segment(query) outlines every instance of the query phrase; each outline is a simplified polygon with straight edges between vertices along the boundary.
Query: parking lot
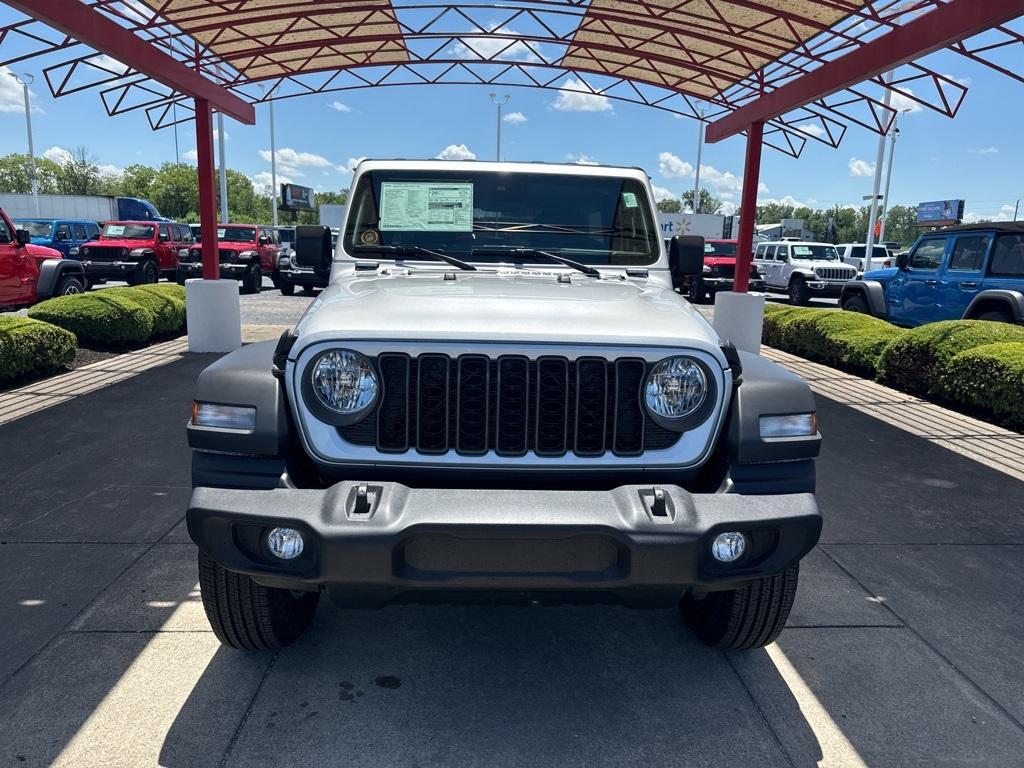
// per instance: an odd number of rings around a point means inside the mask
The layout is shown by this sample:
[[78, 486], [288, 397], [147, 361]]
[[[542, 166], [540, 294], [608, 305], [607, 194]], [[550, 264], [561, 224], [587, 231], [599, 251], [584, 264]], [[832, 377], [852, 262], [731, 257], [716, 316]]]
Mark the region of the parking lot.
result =
[[[189, 455], [183, 434], [195, 377], [213, 356], [184, 355], [169, 364], [0, 426], [6, 464], [0, 530], [3, 659], [0, 668], [0, 761], [16, 766], [481, 765], [1019, 765], [1024, 750], [1021, 612], [1017, 597], [1024, 589], [1024, 531], [1019, 514], [1020, 480], [832, 399], [817, 398], [825, 447], [818, 465], [818, 496], [826, 522], [820, 544], [803, 563], [796, 606], [779, 641], [768, 649], [728, 654], [705, 648], [683, 628], [675, 611], [635, 611], [614, 607], [509, 608], [463, 607], [393, 607], [377, 611], [338, 610], [323, 602], [310, 632], [294, 646], [275, 655], [242, 653], [220, 648], [206, 621], [196, 589], [195, 551], [181, 523], [189, 492]], [[309, 300], [269, 291], [242, 299], [244, 324], [292, 323]], [[1024, 438], [997, 438], [992, 451], [1019, 451]]]

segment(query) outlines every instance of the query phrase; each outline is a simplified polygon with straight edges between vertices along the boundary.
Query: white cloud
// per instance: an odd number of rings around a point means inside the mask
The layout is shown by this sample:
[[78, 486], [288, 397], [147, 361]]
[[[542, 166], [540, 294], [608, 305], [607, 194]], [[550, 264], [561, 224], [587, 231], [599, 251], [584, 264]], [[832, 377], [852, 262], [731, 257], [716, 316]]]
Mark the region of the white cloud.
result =
[[875, 164], [867, 161], [851, 157], [848, 163], [849, 173], [850, 177], [873, 177], [875, 173]]
[[59, 164], [64, 164], [73, 160], [73, 156], [71, 152], [59, 146], [55, 146], [48, 149], [43, 153], [43, 157]]
[[[270, 171], [264, 171], [255, 174], [249, 177], [257, 193], [266, 196], [270, 196], [273, 189], [273, 178]], [[277, 173], [277, 184], [288, 184], [293, 183], [293, 179], [286, 175]]]
[[984, 155], [993, 155], [999, 153], [999, 148], [992, 146], [974, 150], [969, 150], [967, 151], [973, 154]]
[[124, 173], [124, 169], [111, 164], [102, 164], [97, 167], [101, 176], [119, 176]]
[[600, 165], [599, 161], [583, 153], [570, 153], [566, 155], [566, 161], [579, 165], [586, 165], [591, 166]]
[[[800, 201], [789, 195], [779, 198], [758, 198], [757, 205], [771, 205], [790, 206], [796, 208], [807, 208], [814, 209], [818, 207], [818, 201], [812, 197], [804, 201]], [[855, 207], [853, 206], [844, 206], [847, 207]]]
[[193, 162], [197, 162], [198, 158], [198, 154], [197, 150], [193, 149], [185, 152], [182, 156], [185, 160]]
[[670, 189], [656, 185], [651, 185], [656, 203], [665, 200], [677, 199], [677, 197]]
[[526, 116], [520, 112], [516, 111], [507, 114], [502, 118], [503, 122], [516, 125], [526, 122], [527, 120]]
[[905, 87], [901, 87], [902, 93], [893, 90], [891, 98], [890, 105], [892, 109], [899, 113], [915, 113], [920, 111], [924, 108], [920, 103], [910, 98], [906, 94], [913, 95], [913, 90]]
[[335, 100], [328, 104], [329, 108], [339, 112], [346, 113], [351, 112], [351, 108], [347, 105], [339, 101]]
[[361, 161], [367, 158], [363, 157], [350, 157], [345, 164], [336, 166], [336, 170], [341, 173], [346, 175], [352, 173]]
[[[742, 189], [742, 179], [729, 172], [723, 172], [718, 170], [712, 166], [706, 165], [701, 165], [701, 185], [712, 188], [716, 194], [738, 194]], [[763, 189], [767, 192], [767, 186]]]
[[827, 136], [827, 132], [821, 124], [812, 122], [796, 126], [796, 129], [810, 135], [819, 138], [823, 138]]
[[456, 58], [478, 60], [532, 61], [538, 63], [544, 62], [531, 47], [521, 40], [514, 40], [522, 34], [507, 27], [494, 25], [487, 28], [494, 36], [463, 36], [448, 52]]
[[[12, 77], [15, 73], [9, 68], [5, 66], [0, 66], [0, 113], [15, 113], [24, 114], [24, 106], [23, 87]], [[33, 101], [32, 112], [42, 112], [34, 104], [36, 93], [30, 89], [30, 96]]]
[[1004, 204], [995, 212], [969, 212], [964, 215], [963, 222], [969, 224], [981, 221], [1012, 221], [1016, 210], [1019, 217], [1019, 212], [1014, 204]]
[[719, 210], [719, 214], [725, 216], [734, 216], [738, 208], [734, 202], [724, 201], [721, 206]]
[[[311, 167], [323, 168], [333, 166], [331, 162], [322, 156], [313, 153], [296, 151], [292, 148], [277, 149], [275, 153], [278, 170], [285, 174], [301, 178], [303, 174], [300, 168]], [[259, 150], [259, 156], [265, 161], [269, 163], [272, 157], [270, 150]]]
[[554, 109], [561, 111], [590, 112], [613, 112], [613, 107], [608, 97], [593, 93], [591, 88], [580, 79], [570, 78], [559, 89], [558, 97], [552, 105]]
[[451, 144], [442, 150], [436, 157], [436, 159], [449, 160], [475, 160], [476, 156], [464, 143], [459, 145]]
[[659, 172], [662, 177], [667, 178], [685, 178], [694, 176], [694, 167], [689, 163], [670, 152], [661, 152], [659, 155]]

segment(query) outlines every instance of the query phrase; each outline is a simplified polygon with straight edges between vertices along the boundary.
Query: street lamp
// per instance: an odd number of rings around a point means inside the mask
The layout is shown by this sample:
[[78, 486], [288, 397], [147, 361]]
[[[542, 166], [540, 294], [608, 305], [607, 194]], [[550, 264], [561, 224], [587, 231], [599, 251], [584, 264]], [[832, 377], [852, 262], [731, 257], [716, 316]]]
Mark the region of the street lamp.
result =
[[29, 170], [31, 190], [33, 196], [36, 217], [40, 215], [40, 210], [38, 182], [34, 151], [33, 134], [32, 130], [30, 94], [29, 87], [34, 81], [34, 76], [30, 74], [19, 75], [10, 71], [10, 74], [22, 86], [27, 130], [29, 162]]
[[276, 90], [276, 86], [268, 91], [266, 85], [261, 85], [260, 88], [267, 100], [269, 110], [271, 157], [272, 191], [272, 222], [275, 229], [278, 225], [277, 185], [276, 166], [276, 156], [273, 95]]
[[901, 113], [897, 113], [894, 118], [891, 130], [888, 166], [884, 193], [879, 221], [879, 242], [884, 242], [884, 238], [887, 221], [887, 217], [890, 206], [889, 203], [890, 187], [894, 157], [895, 146], [897, 138], [900, 133], [897, 123]]
[[219, 149], [220, 167], [219, 176], [221, 204], [221, 223], [228, 223], [229, 219], [228, 204], [228, 192], [226, 170], [225, 132], [224, 128], [223, 113], [217, 112], [217, 128]]
[[489, 93], [490, 101], [497, 106], [497, 128], [496, 151], [496, 160], [500, 162], [501, 158], [501, 135], [502, 107], [510, 101], [511, 96], [505, 93], [500, 100], [495, 93]]
[[704, 124], [705, 110], [702, 106], [698, 113], [699, 114], [698, 125], [698, 141], [696, 161], [694, 195], [692, 207], [694, 215], [699, 213], [700, 197], [700, 169], [701, 163], [704, 132]]

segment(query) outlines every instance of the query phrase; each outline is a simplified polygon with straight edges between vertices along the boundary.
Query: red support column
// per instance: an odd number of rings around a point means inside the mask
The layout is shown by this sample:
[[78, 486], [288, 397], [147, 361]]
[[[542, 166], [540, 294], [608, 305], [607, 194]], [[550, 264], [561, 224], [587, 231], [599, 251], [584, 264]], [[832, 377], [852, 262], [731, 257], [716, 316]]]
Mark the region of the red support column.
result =
[[207, 280], [215, 280], [219, 278], [219, 268], [215, 182], [213, 148], [212, 112], [210, 102], [204, 99], [195, 99], [195, 111], [199, 199], [203, 272], [203, 278]]
[[739, 241], [738, 245], [733, 288], [735, 292], [746, 293], [749, 285], [749, 278], [753, 252], [753, 244], [756, 216], [756, 206], [763, 139], [764, 122], [758, 121], [751, 124], [747, 130], [747, 142], [740, 211]]

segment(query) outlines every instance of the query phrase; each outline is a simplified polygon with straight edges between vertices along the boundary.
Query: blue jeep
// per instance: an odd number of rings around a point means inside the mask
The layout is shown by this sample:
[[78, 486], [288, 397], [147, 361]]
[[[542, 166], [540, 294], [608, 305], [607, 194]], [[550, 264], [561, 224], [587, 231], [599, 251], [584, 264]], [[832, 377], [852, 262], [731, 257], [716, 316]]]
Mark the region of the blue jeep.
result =
[[55, 218], [17, 218], [13, 220], [17, 228], [28, 230], [32, 244], [45, 246], [59, 251], [64, 258], [77, 257], [77, 249], [90, 240], [98, 237], [100, 228], [97, 222], [93, 221]]
[[900, 326], [911, 327], [937, 321], [955, 319], [975, 319], [1024, 324], [1024, 223], [992, 223], [952, 228], [922, 235], [909, 252], [898, 257], [898, 267], [867, 272], [862, 279], [848, 282], [843, 289], [839, 304], [846, 310], [872, 314]]

